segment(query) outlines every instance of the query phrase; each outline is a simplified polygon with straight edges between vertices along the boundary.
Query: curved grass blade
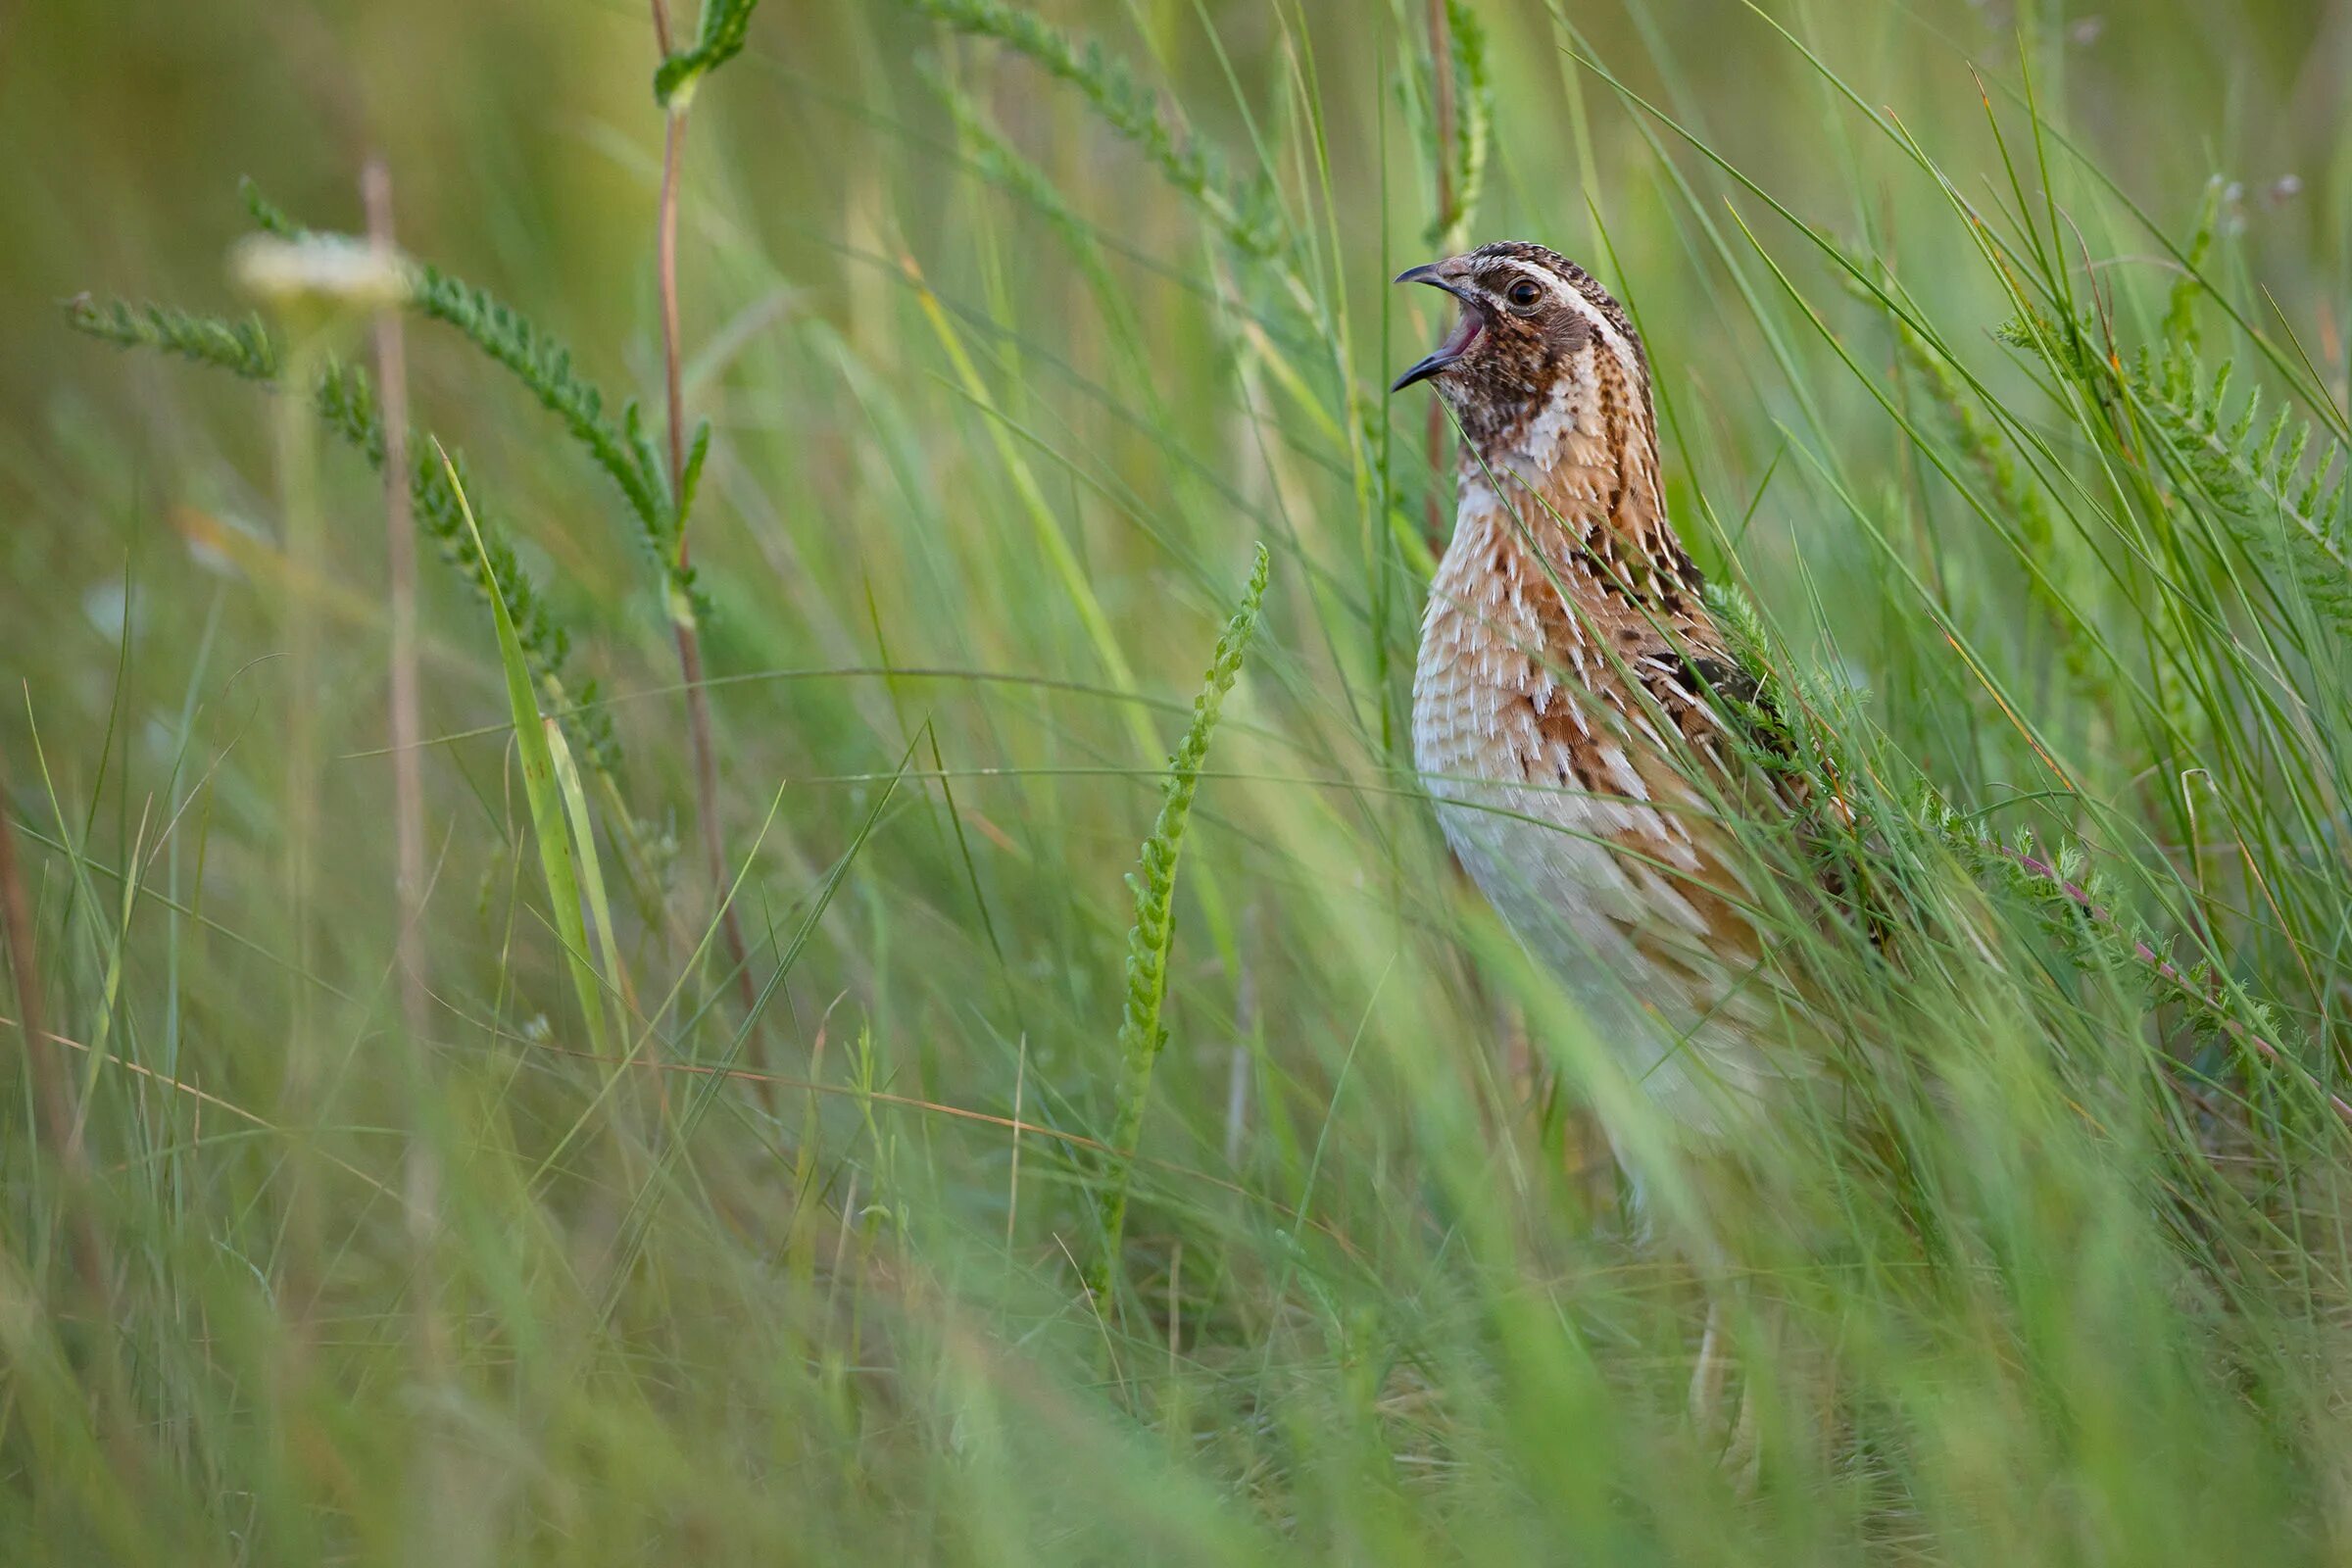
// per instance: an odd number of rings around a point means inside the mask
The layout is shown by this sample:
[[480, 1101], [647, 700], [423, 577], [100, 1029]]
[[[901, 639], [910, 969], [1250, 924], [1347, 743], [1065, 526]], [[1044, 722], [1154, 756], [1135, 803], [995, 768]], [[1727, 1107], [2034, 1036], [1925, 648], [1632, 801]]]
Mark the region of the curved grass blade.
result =
[[630, 1006], [630, 989], [619, 957], [614, 927], [582, 781], [558, 718], [541, 718], [556, 778], [575, 847], [587, 911], [595, 922], [599, 956], [604, 967], [606, 981], [612, 985], [626, 1011]]
[[[605, 1027], [601, 980], [590, 957], [571, 831], [567, 822], [547, 731], [533, 695], [531, 673], [502, 593], [490, 596], [507, 691], [525, 783], [526, 797], [555, 925], [592, 1043], [600, 1054], [604, 1054]], [[436, 440], [435, 452], [487, 574], [491, 571], [488, 553], [456, 466]]]

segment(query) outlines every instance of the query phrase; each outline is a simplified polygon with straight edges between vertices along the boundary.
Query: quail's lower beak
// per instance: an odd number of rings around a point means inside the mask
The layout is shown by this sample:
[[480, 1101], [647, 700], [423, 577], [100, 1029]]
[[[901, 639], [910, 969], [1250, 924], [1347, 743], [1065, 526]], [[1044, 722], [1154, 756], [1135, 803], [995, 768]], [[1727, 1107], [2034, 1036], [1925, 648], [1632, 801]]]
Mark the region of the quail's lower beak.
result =
[[1427, 264], [1404, 270], [1394, 281], [1424, 283], [1453, 295], [1461, 304], [1461, 317], [1446, 340], [1433, 352], [1402, 373], [1391, 387], [1392, 393], [1440, 373], [1464, 356], [1485, 329], [1485, 315], [1475, 296], [1442, 274], [1441, 264]]

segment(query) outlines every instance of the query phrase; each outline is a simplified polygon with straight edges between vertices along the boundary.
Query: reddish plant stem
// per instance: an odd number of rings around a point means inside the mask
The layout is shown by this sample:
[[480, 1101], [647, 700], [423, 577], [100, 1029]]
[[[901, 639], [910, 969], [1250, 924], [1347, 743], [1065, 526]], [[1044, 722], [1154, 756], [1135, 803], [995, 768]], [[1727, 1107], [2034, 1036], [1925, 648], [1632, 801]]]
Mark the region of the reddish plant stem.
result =
[[[756, 1057], [762, 1067], [772, 1067], [758, 1017], [758, 988], [751, 973], [749, 951], [733, 902], [727, 897], [731, 881], [720, 817], [719, 787], [712, 723], [695, 612], [674, 592], [668, 596], [685, 695], [700, 831], [726, 956], [734, 971]], [[686, 116], [683, 103], [667, 109], [662, 177], [658, 212], [658, 281], [662, 328], [669, 480], [677, 529], [676, 567], [681, 576], [692, 562], [683, 510], [686, 454], [677, 257], [680, 170]], [[669, 24], [664, 0], [651, 0], [657, 40], [664, 59], [671, 51]], [[774, 1110], [773, 1090], [761, 1082], [762, 1105]]]
[[[393, 771], [398, 932], [396, 952], [403, 1018], [414, 1043], [421, 1045], [429, 1023], [429, 987], [424, 951], [421, 903], [425, 877], [421, 798], [419, 694], [416, 637], [416, 540], [412, 506], [405, 354], [401, 309], [391, 304], [375, 312], [373, 333], [382, 433], [390, 633], [389, 669], [389, 739]], [[370, 243], [379, 259], [390, 266], [395, 254], [390, 179], [382, 159], [372, 157], [363, 170], [363, 196]]]
[[[2202, 994], [2175, 964], [2135, 936], [2131, 942], [2132, 956], [2180, 994], [2213, 1012], [2222, 1031], [2272, 1066], [2282, 1066], [2285, 1060], [2276, 1045], [2217, 1010], [2212, 999]], [[2082, 887], [2069, 879], [2054, 866], [2033, 855], [1995, 845], [1995, 853], [2054, 886], [2093, 923], [2120, 930], [2120, 922]], [[2327, 1094], [2328, 1102], [2337, 1118], [2352, 1128], [2352, 1104], [2331, 1092]]]
[[[685, 447], [681, 389], [680, 325], [677, 280], [677, 249], [676, 234], [679, 178], [686, 116], [682, 107], [666, 112], [663, 168], [659, 217], [658, 270], [664, 351], [667, 443], [673, 505], [681, 492]], [[686, 544], [682, 531], [678, 543], [681, 567], [686, 564]]]
[[[437, 1313], [438, 1288], [431, 1248], [439, 1214], [440, 1161], [422, 1116], [431, 995], [422, 916], [425, 882], [416, 590], [416, 541], [412, 498], [405, 352], [401, 307], [388, 303], [374, 315], [373, 337], [383, 436], [388, 595], [390, 619], [389, 724], [395, 802], [397, 965], [413, 1095], [417, 1097], [419, 1124], [413, 1129], [405, 1157], [403, 1204], [412, 1245], [419, 1365], [429, 1382], [447, 1374], [447, 1342]], [[363, 169], [362, 189], [369, 242], [382, 264], [396, 264], [391, 179], [382, 157], [372, 157]]]
[[[445, 1388], [451, 1367], [450, 1341], [440, 1316], [441, 1277], [434, 1244], [440, 1221], [442, 1167], [429, 1109], [430, 983], [423, 917], [426, 881], [422, 797], [415, 526], [413, 510], [403, 313], [398, 302], [387, 302], [375, 312], [372, 328], [382, 432], [390, 631], [388, 719], [394, 790], [396, 961], [413, 1120], [404, 1153], [401, 1200], [409, 1243], [416, 1375], [427, 1390]], [[456, 1547], [446, 1531], [458, 1516], [448, 1502], [463, 1487], [459, 1455], [439, 1423], [427, 1422], [414, 1457], [426, 1504], [411, 1511], [416, 1555], [446, 1556]], [[374, 155], [364, 166], [361, 184], [368, 240], [381, 266], [397, 266], [391, 181], [386, 162]]]

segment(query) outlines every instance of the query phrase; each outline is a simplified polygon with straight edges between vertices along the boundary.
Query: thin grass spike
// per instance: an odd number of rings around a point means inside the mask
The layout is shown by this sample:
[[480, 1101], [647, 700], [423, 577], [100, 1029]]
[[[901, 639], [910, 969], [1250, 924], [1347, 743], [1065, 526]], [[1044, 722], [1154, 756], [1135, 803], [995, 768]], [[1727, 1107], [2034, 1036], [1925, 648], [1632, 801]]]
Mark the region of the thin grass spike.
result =
[[1065, 34], [1025, 10], [994, 0], [900, 0], [905, 5], [962, 33], [992, 39], [1019, 53], [1052, 75], [1077, 88], [1102, 121], [1143, 154], [1170, 184], [1201, 208], [1235, 248], [1250, 256], [1269, 257], [1281, 249], [1265, 189], [1234, 179], [1212, 146], [1198, 137], [1170, 127], [1153, 94], [1137, 83], [1127, 67], [1091, 41], [1081, 48]]
[[1117, 1271], [1134, 1154], [1150, 1099], [1152, 1068], [1168, 1038], [1163, 1022], [1176, 872], [1202, 765], [1225, 700], [1238, 677], [1258, 621], [1270, 568], [1270, 556], [1262, 543], [1255, 547], [1253, 565], [1244, 596], [1219, 637], [1186, 733], [1170, 760], [1161, 808], [1139, 856], [1139, 872], [1127, 878], [1134, 900], [1134, 922], [1127, 941], [1125, 996], [1118, 1039], [1121, 1076], [1102, 1203], [1103, 1242], [1093, 1284], [1099, 1300], [1104, 1298]]

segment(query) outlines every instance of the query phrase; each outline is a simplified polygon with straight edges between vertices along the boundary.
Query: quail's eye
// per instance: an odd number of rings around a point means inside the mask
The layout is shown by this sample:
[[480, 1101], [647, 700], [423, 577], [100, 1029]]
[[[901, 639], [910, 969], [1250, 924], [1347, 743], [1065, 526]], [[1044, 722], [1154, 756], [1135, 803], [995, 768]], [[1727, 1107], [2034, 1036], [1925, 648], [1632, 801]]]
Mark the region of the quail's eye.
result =
[[1543, 292], [1539, 284], [1532, 279], [1522, 278], [1512, 284], [1506, 292], [1506, 298], [1513, 307], [1520, 310], [1532, 309], [1540, 300]]

